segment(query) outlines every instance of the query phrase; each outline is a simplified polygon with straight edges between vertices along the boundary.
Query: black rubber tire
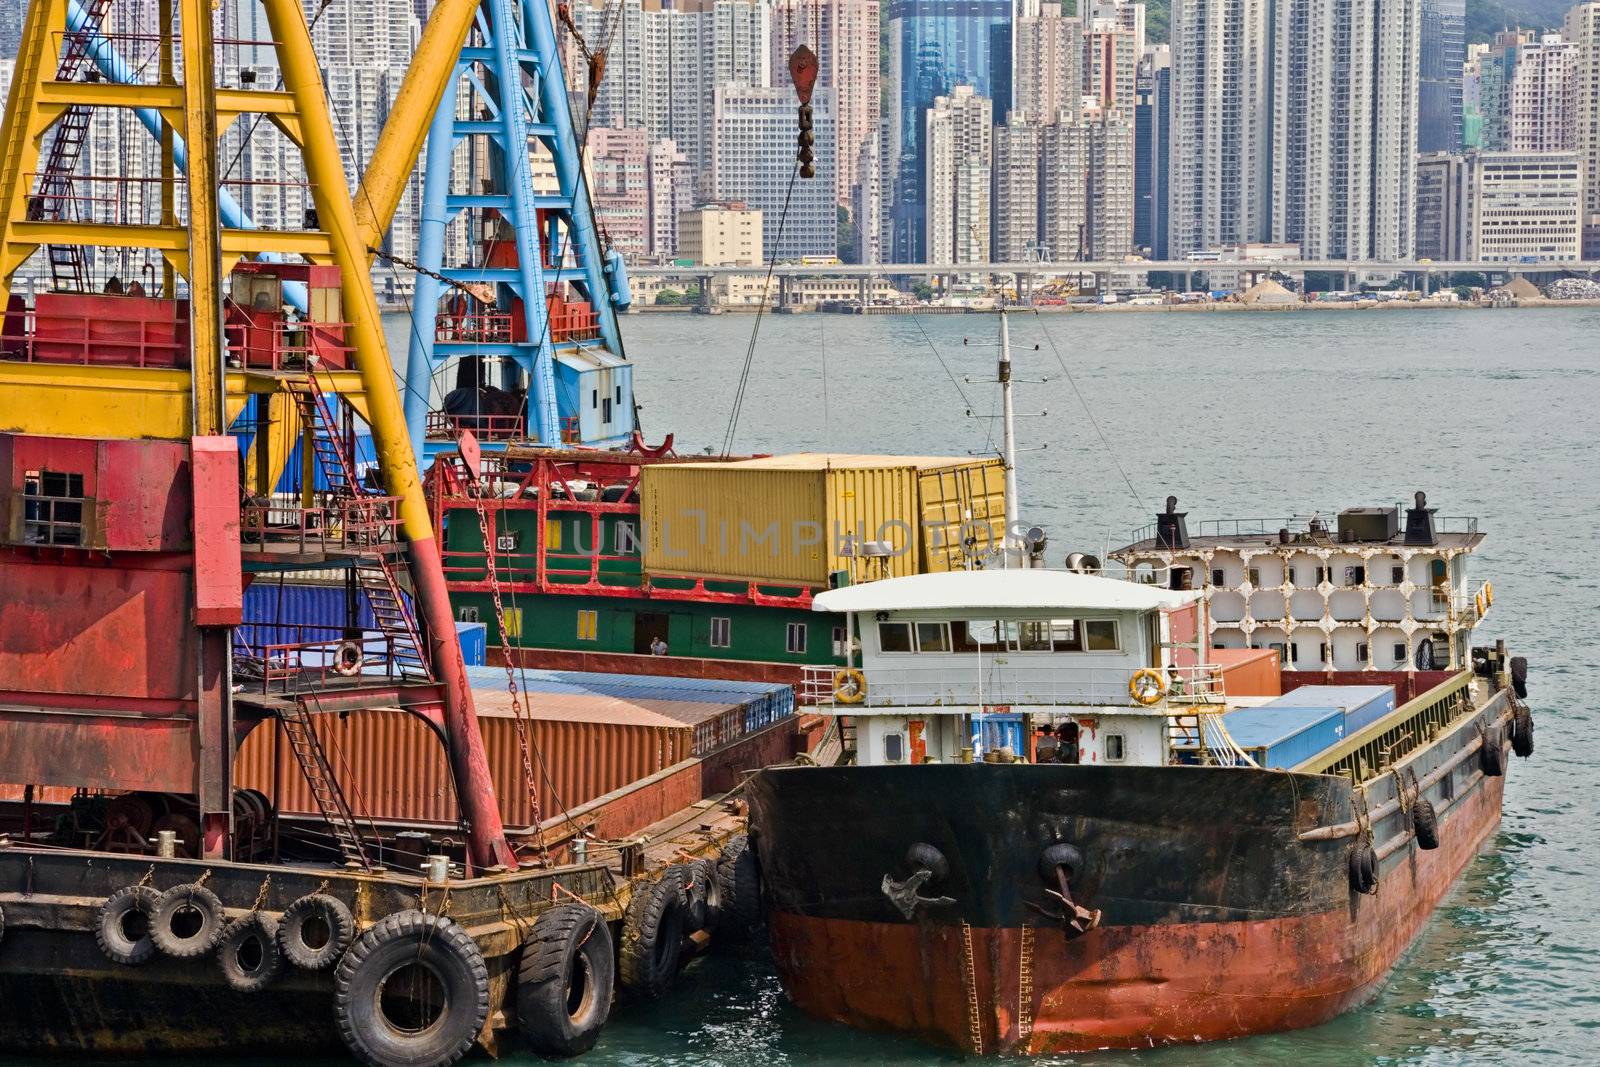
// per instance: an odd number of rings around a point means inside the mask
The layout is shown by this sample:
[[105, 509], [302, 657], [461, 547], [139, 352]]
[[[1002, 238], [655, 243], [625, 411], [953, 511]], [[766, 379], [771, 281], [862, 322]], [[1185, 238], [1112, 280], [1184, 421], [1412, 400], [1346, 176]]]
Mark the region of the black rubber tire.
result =
[[524, 1043], [535, 1053], [550, 1057], [574, 1057], [589, 1051], [595, 1044], [609, 1016], [614, 996], [615, 970], [613, 943], [609, 928], [598, 910], [582, 905], [565, 903], [540, 914], [522, 947], [516, 987], [516, 1006], [519, 1032]]
[[1413, 802], [1411, 809], [1411, 820], [1418, 846], [1421, 850], [1436, 850], [1439, 846], [1437, 815], [1431, 802], [1423, 798], [1419, 798]]
[[1041, 853], [1038, 870], [1041, 878], [1053, 887], [1057, 881], [1056, 871], [1060, 867], [1066, 867], [1069, 878], [1082, 867], [1082, 856], [1078, 849], [1066, 843], [1057, 843], [1049, 846]]
[[719, 935], [732, 942], [742, 942], [752, 939], [761, 928], [764, 920], [761, 880], [755, 853], [746, 835], [735, 835], [725, 846], [717, 863], [717, 871], [722, 907]]
[[[344, 954], [334, 974], [334, 1018], [348, 1051], [370, 1067], [447, 1067], [471, 1050], [489, 1014], [489, 976], [483, 956], [470, 935], [451, 919], [414, 910], [389, 915], [365, 931]], [[383, 995], [389, 978], [413, 965], [432, 976], [443, 1005], [437, 1017], [425, 1027], [407, 1028], [386, 1015]]]
[[681, 867], [670, 867], [660, 880], [637, 891], [624, 916], [618, 960], [619, 983], [626, 992], [642, 999], [657, 999], [669, 988], [676, 976], [682, 952], [687, 918]]
[[1520, 699], [1527, 699], [1527, 661], [1525, 657], [1515, 656], [1509, 659], [1509, 671], [1514, 693]]
[[[127, 886], [112, 894], [100, 908], [95, 934], [98, 945], [110, 961], [127, 966], [140, 966], [152, 958], [156, 950], [149, 934], [149, 927], [161, 894], [149, 886]], [[137, 937], [126, 928], [130, 920], [135, 920]]]
[[230, 988], [243, 993], [258, 992], [270, 984], [282, 970], [283, 958], [277, 940], [278, 920], [258, 912], [253, 913], [228, 925], [221, 936], [216, 949], [219, 966], [225, 982]]
[[1520, 758], [1529, 758], [1534, 753], [1534, 732], [1531, 711], [1524, 706], [1518, 709], [1514, 714], [1511, 726], [1512, 730], [1511, 739], [1513, 752]]
[[925, 868], [931, 872], [931, 881], [941, 881], [949, 875], [949, 861], [938, 848], [923, 842], [916, 842], [907, 849], [906, 861], [912, 872]]
[[1369, 843], [1361, 841], [1351, 847], [1348, 858], [1349, 877], [1351, 889], [1357, 893], [1368, 894], [1375, 892], [1377, 885], [1377, 861], [1375, 852]]
[[711, 859], [698, 859], [685, 866], [688, 910], [688, 927], [690, 931], [714, 931], [719, 924], [721, 909], [721, 894], [716, 861]]
[[[335, 965], [352, 941], [354, 934], [354, 921], [350, 909], [341, 901], [327, 894], [315, 893], [296, 899], [283, 913], [278, 928], [278, 943], [283, 959], [300, 968], [313, 971], [327, 970]], [[326, 940], [315, 941], [314, 931], [325, 927], [327, 934]]]
[[1488, 728], [1484, 734], [1482, 747], [1480, 751], [1480, 763], [1483, 774], [1487, 777], [1499, 777], [1505, 774], [1506, 760], [1501, 729], [1497, 726]]
[[[150, 938], [160, 952], [175, 959], [192, 959], [204, 957], [213, 951], [224, 931], [226, 919], [221, 901], [212, 891], [195, 882], [175, 886], [161, 894], [150, 921]], [[180, 915], [191, 910], [198, 914], [200, 924], [192, 935], [184, 936], [179, 934], [175, 925]]]

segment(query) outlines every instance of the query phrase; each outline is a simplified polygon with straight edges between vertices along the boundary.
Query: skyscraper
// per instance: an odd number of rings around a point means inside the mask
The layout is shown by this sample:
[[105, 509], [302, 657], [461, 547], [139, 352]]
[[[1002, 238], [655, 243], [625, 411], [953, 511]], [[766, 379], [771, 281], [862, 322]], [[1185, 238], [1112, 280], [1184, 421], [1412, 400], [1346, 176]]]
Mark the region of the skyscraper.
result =
[[799, 44], [807, 44], [818, 54], [818, 87], [834, 90], [839, 156], [835, 170], [835, 194], [840, 204], [851, 205], [861, 154], [878, 135], [880, 116], [879, 32], [880, 0], [778, 0], [772, 14], [772, 57], [773, 85], [790, 85], [787, 67], [789, 56]]
[[649, 252], [655, 256], [670, 257], [678, 252], [678, 214], [693, 207], [695, 181], [693, 169], [686, 155], [669, 139], [662, 139], [651, 145], [648, 158], [648, 191], [650, 206], [650, 225]]
[[712, 176], [715, 199], [726, 201], [741, 201], [762, 212], [763, 246], [769, 256], [790, 260], [808, 256], [833, 256], [837, 248], [837, 218], [833, 169], [836, 157], [832, 90], [818, 90], [812, 99], [816, 177], [807, 179], [796, 176], [796, 105], [792, 88], [756, 88], [730, 84], [718, 87], [714, 94]]
[[926, 152], [925, 197], [926, 263], [974, 263], [989, 260], [991, 247], [990, 217], [992, 164], [992, 102], [974, 91], [971, 86], [957, 85], [948, 96], [938, 96], [924, 115]]
[[639, 258], [649, 250], [652, 241], [650, 183], [650, 157], [647, 131], [640, 128], [604, 127], [589, 129], [585, 161], [589, 169], [590, 190], [597, 222], [605, 240], [626, 258]]
[[1600, 2], [1584, 2], [1572, 7], [1567, 13], [1563, 30], [1564, 39], [1575, 44], [1578, 50], [1575, 78], [1575, 122], [1577, 129], [1576, 145], [1582, 166], [1584, 247], [1591, 250], [1600, 245]]
[[1170, 132], [1171, 51], [1167, 44], [1147, 48], [1139, 66], [1136, 80], [1135, 109], [1134, 246], [1148, 250], [1151, 258], [1161, 260], [1168, 258], [1167, 212]]
[[1577, 79], [1580, 45], [1563, 40], [1559, 34], [1546, 34], [1538, 41], [1521, 47], [1507, 96], [1506, 149], [1523, 152], [1567, 151], [1577, 149]]
[[926, 114], [937, 98], [951, 93], [958, 84], [970, 87], [976, 96], [991, 98], [995, 73], [1009, 73], [1011, 0], [891, 0], [888, 15], [890, 84], [895, 87], [894, 112], [889, 124], [888, 161], [893, 170], [891, 218], [892, 253], [897, 262], [930, 261], [924, 227], [927, 211], [925, 184], [928, 162], [925, 140]]
[[0, 59], [15, 58], [20, 48], [21, 35], [27, 4], [21, 0], [9, 0], [4, 5], [0, 5]]
[[1013, 111], [1007, 116], [1007, 124], [994, 128], [994, 152], [993, 255], [997, 262], [1018, 262], [1031, 257], [1039, 244], [1039, 187], [1041, 152], [1041, 126], [1025, 112]]
[[1170, 250], [1175, 257], [1223, 245], [1267, 240], [1299, 243], [1307, 259], [1409, 259], [1414, 239], [1420, 31], [1420, 0], [1177, 0], [1173, 21], [1173, 112]]
[[1466, 0], [1421, 0], [1418, 113], [1418, 152], [1461, 152], [1463, 142], [1463, 69], [1465, 61], [1465, 26]]
[[1014, 110], [1024, 113], [1037, 122], [1054, 122], [1063, 111], [1071, 120], [1079, 114], [1084, 90], [1084, 53], [1080, 19], [1063, 15], [1061, 3], [1040, 4], [1038, 14], [1021, 16], [1015, 24], [1016, 81]]

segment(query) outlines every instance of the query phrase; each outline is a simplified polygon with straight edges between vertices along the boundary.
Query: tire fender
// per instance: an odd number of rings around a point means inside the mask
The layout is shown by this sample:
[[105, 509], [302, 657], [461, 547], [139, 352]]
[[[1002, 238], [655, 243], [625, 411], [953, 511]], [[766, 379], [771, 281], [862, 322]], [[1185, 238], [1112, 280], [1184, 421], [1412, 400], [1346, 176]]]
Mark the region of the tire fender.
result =
[[[150, 937], [157, 949], [167, 956], [177, 959], [194, 959], [210, 954], [221, 937], [226, 923], [225, 914], [220, 899], [210, 890], [197, 882], [176, 885], [159, 896], [150, 923]], [[198, 922], [193, 934], [184, 935], [181, 931]]]
[[1482, 736], [1482, 746], [1480, 750], [1480, 764], [1483, 774], [1487, 777], [1499, 777], [1505, 774], [1506, 759], [1501, 728], [1497, 726], [1486, 728]]
[[217, 958], [224, 980], [229, 987], [244, 994], [258, 992], [270, 984], [282, 970], [283, 959], [277, 938], [279, 924], [276, 919], [258, 912], [253, 913], [228, 925], [217, 944]]
[[760, 873], [756, 855], [747, 835], [740, 834], [729, 839], [718, 860], [717, 869], [722, 907], [722, 919], [718, 931], [719, 935], [735, 943], [751, 939], [760, 929], [764, 920], [764, 908]]
[[1419, 797], [1411, 804], [1411, 821], [1419, 849], [1434, 850], [1439, 847], [1438, 825], [1436, 811], [1430, 801]]
[[515, 994], [518, 1027], [522, 1040], [533, 1052], [549, 1057], [574, 1057], [593, 1048], [609, 1016], [614, 997], [615, 966], [612, 933], [600, 913], [587, 905], [562, 904], [540, 914], [522, 947]]
[[137, 966], [149, 962], [156, 950], [149, 931], [161, 894], [149, 886], [138, 885], [125, 887], [112, 894], [99, 910], [95, 932], [96, 940], [104, 955], [113, 962], [127, 966]]
[[685, 866], [686, 883], [688, 887], [688, 928], [693, 932], [705, 930], [715, 930], [720, 920], [722, 908], [720, 883], [717, 877], [717, 861], [706, 858], [695, 860]]
[[660, 880], [637, 891], [625, 912], [619, 956], [619, 980], [623, 989], [640, 999], [656, 999], [669, 988], [676, 976], [681, 955], [687, 919], [683, 877], [681, 867], [670, 867]]
[[1348, 856], [1349, 877], [1351, 889], [1355, 892], [1363, 894], [1375, 893], [1377, 886], [1377, 862], [1376, 853], [1369, 842], [1362, 840], [1351, 847]]
[[352, 941], [354, 934], [354, 921], [350, 909], [339, 899], [325, 893], [312, 893], [295, 900], [283, 913], [278, 928], [278, 944], [283, 958], [297, 967], [313, 971], [332, 969]]
[[[489, 977], [483, 955], [470, 935], [458, 924], [443, 916], [410, 910], [390, 914], [366, 930], [343, 955], [334, 974], [334, 1018], [348, 1051], [370, 1067], [448, 1067], [471, 1050], [489, 1014]], [[388, 1011], [396, 999], [386, 985], [392, 977], [416, 966], [433, 976], [437, 1013], [426, 1026], [414, 1020], [390, 1018]]]

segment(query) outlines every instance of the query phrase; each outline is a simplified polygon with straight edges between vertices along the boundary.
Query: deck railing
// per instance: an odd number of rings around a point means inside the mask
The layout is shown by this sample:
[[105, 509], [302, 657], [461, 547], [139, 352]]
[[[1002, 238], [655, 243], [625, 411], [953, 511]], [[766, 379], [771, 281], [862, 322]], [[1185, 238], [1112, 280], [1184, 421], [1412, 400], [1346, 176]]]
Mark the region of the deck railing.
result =
[[365, 495], [352, 498], [336, 498], [327, 503], [309, 506], [279, 501], [246, 504], [241, 509], [241, 534], [244, 552], [266, 552], [291, 545], [302, 551], [328, 549], [358, 549], [394, 544], [398, 537], [400, 497]]
[[904, 668], [874, 668], [863, 672], [866, 683], [861, 700], [840, 699], [851, 692], [848, 673], [837, 667], [808, 666], [804, 669], [799, 695], [802, 703], [831, 708], [847, 715], [852, 708], [999, 706], [1080, 706], [1165, 708], [1175, 705], [1220, 705], [1224, 702], [1221, 668], [1213, 664], [1159, 668], [1165, 686], [1159, 701], [1145, 706], [1134, 699], [1130, 685], [1139, 668], [978, 663], [968, 660], [970, 672], [953, 663], [948, 669]]

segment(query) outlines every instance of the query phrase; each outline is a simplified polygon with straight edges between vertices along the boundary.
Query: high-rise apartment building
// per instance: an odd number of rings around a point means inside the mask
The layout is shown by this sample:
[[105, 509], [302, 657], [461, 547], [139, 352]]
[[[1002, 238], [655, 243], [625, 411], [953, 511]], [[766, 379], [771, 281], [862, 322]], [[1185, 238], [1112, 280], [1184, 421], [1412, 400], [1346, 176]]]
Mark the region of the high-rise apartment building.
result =
[[924, 182], [925, 196], [926, 263], [972, 263], [990, 260], [991, 241], [990, 222], [993, 145], [992, 101], [964, 85], [957, 85], [948, 96], [937, 96], [925, 115], [926, 170]]
[[1567, 151], [1577, 149], [1577, 102], [1576, 81], [1580, 49], [1577, 44], [1564, 41], [1559, 34], [1546, 34], [1537, 41], [1521, 47], [1507, 96], [1506, 149], [1513, 151]]
[[993, 134], [993, 255], [997, 262], [1017, 262], [1033, 258], [1039, 243], [1039, 187], [1041, 156], [1041, 125], [1025, 112], [1013, 111], [1008, 115], [1006, 124], [995, 128]]
[[[27, 5], [23, 0], [9, 0], [0, 7], [0, 60], [15, 58], [20, 48], [21, 36]], [[10, 85], [8, 76], [6, 84]]]
[[[1264, 240], [1270, 221], [1269, 166], [1272, 145], [1270, 129], [1272, 67], [1269, 33], [1269, 0], [1174, 0], [1171, 12], [1172, 81], [1171, 160], [1168, 224], [1170, 256], [1178, 258], [1230, 243]], [[1278, 94], [1293, 92], [1292, 86], [1278, 86]]]
[[839, 155], [835, 169], [835, 194], [839, 204], [851, 205], [862, 153], [877, 137], [880, 124], [880, 0], [777, 0], [772, 13], [772, 68], [774, 85], [789, 86], [788, 59], [795, 48], [804, 43], [816, 51], [819, 64], [817, 86], [833, 90]]
[[1418, 152], [1461, 152], [1463, 143], [1463, 74], [1465, 62], [1465, 32], [1466, 0], [1421, 0], [1418, 111]]
[[1085, 80], [1084, 65], [1085, 51], [1079, 18], [1063, 16], [1061, 3], [1040, 4], [1038, 14], [1022, 16], [1015, 22], [1016, 55], [1015, 110], [1027, 114], [1039, 122], [1055, 122], [1062, 113], [1074, 121], [1081, 111]]
[[970, 87], [975, 95], [989, 99], [1001, 89], [1010, 97], [1012, 0], [890, 0], [888, 11], [889, 82], [895, 94], [889, 123], [888, 162], [893, 170], [891, 194], [891, 253], [896, 262], [931, 262], [925, 224], [928, 211], [925, 182], [929, 167], [925, 137], [927, 113], [938, 97], [950, 95], [959, 84]]
[[883, 239], [887, 231], [886, 172], [883, 164], [884, 134], [881, 128], [867, 143], [858, 157], [856, 179], [852, 187], [851, 214], [855, 263], [876, 264], [885, 261]]
[[1578, 52], [1574, 80], [1575, 101], [1574, 120], [1577, 132], [1575, 142], [1582, 166], [1584, 191], [1583, 202], [1585, 247], [1600, 246], [1600, 2], [1583, 2], [1569, 9], [1563, 26], [1563, 38], [1576, 46]]
[[692, 165], [685, 154], [669, 139], [662, 139], [650, 146], [648, 157], [648, 187], [650, 226], [649, 253], [659, 257], [670, 257], [677, 254], [679, 245], [678, 216], [693, 205], [695, 190], [695, 177]]
[[589, 186], [597, 224], [605, 240], [626, 258], [636, 259], [649, 252], [652, 241], [650, 182], [650, 156], [647, 131], [641, 128], [604, 127], [589, 129], [585, 160], [589, 174]]
[[833, 169], [836, 159], [833, 90], [817, 90], [812, 101], [816, 176], [810, 179], [797, 177], [796, 148], [796, 106], [793, 88], [722, 85], [714, 93], [712, 175], [715, 200], [742, 201], [763, 214], [763, 244], [768, 254], [787, 261], [807, 256], [835, 256], [837, 249], [837, 210]]
[[1421, 0], [1178, 0], [1173, 10], [1173, 152], [1169, 231], [1172, 255], [1183, 256], [1228, 244], [1262, 241], [1297, 242], [1308, 259], [1409, 259], [1413, 243]]
[[[1534, 36], [1530, 31], [1508, 30], [1497, 34], [1484, 52], [1477, 56], [1472, 68], [1475, 91], [1469, 95], [1464, 91], [1464, 143], [1466, 147], [1477, 147], [1489, 150], [1504, 150], [1510, 146], [1510, 99], [1512, 86], [1521, 51], [1533, 43]], [[1476, 138], [1466, 137], [1466, 129], [1476, 129]]]
[[[308, 23], [314, 23], [311, 30], [313, 45], [319, 60], [324, 66], [347, 66], [372, 68], [402, 76], [415, 51], [421, 26], [411, 0], [348, 0], [327, 4], [319, 0], [302, 0]], [[253, 0], [240, 3], [240, 17], [243, 22], [265, 31], [265, 21]], [[252, 33], [250, 40], [271, 40], [270, 32], [258, 37]]]
[[1090, 258], [1090, 241], [1088, 227], [1089, 198], [1086, 189], [1090, 167], [1090, 138], [1087, 124], [1080, 122], [1059, 122], [1045, 127], [1041, 133], [1042, 155], [1040, 170], [1040, 240], [1045, 257], [1054, 261], [1080, 261]]
[[573, 5], [572, 17], [592, 48], [607, 48], [608, 60], [591, 115], [582, 113], [588, 75], [581, 60], [567, 65], [567, 74], [579, 105], [579, 125], [646, 128], [652, 141], [670, 138], [703, 175], [710, 175], [714, 114], [714, 95], [718, 87], [733, 84], [762, 88], [771, 85], [771, 7], [760, 0], [691, 0], [665, 7], [657, 0], [610, 0], [602, 5]]
[[1120, 110], [1131, 115], [1134, 104], [1136, 74], [1139, 55], [1135, 34], [1123, 21], [1118, 13], [1122, 10], [1142, 6], [1130, 4], [1103, 4], [1102, 9], [1110, 13], [1096, 16], [1083, 25], [1083, 96], [1103, 111]]
[[1135, 93], [1135, 166], [1134, 185], [1135, 207], [1133, 243], [1136, 248], [1146, 249], [1150, 258], [1161, 260], [1168, 258], [1166, 221], [1169, 196], [1171, 53], [1167, 44], [1147, 48], [1138, 68]]
[[1440, 152], [1420, 154], [1417, 166], [1415, 253], [1418, 259], [1453, 260], [1460, 252], [1461, 239], [1460, 208], [1463, 202], [1462, 187], [1464, 156], [1455, 153]]

